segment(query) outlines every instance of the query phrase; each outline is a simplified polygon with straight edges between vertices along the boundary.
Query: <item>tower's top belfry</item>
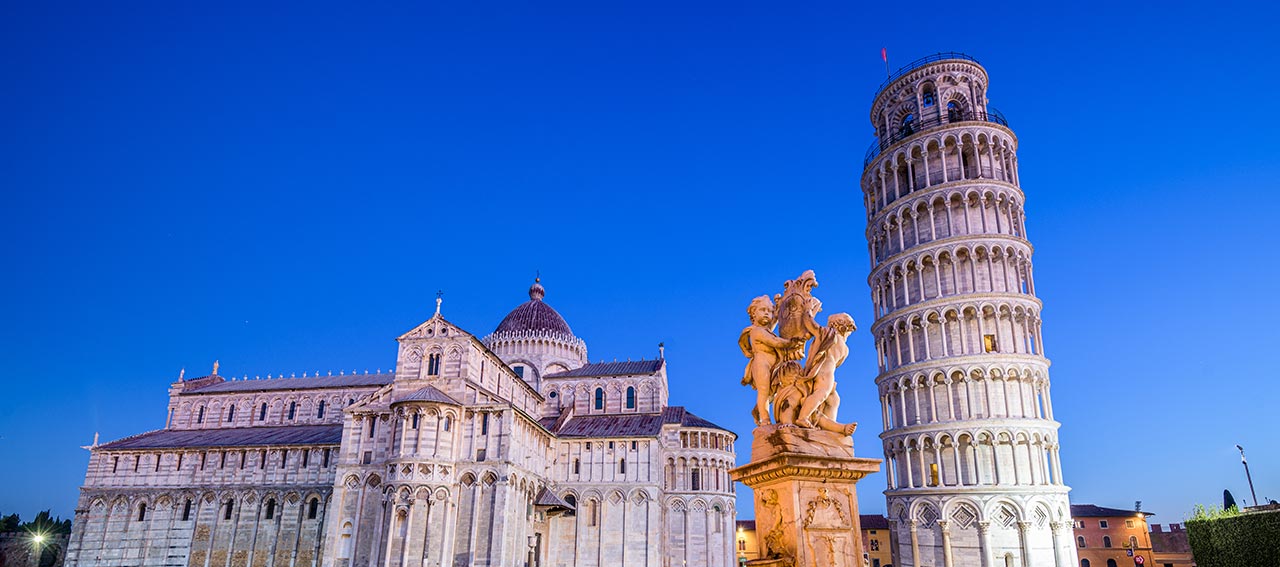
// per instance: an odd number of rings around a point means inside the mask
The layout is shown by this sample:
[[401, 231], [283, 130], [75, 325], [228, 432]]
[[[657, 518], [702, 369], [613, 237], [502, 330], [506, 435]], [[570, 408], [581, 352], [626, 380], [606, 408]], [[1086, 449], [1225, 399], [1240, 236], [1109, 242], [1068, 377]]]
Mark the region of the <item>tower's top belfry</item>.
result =
[[878, 88], [871, 108], [870, 119], [875, 131], [876, 141], [867, 152], [864, 162], [864, 168], [885, 150], [916, 133], [953, 123], [967, 121], [982, 121], [1007, 126], [1007, 122], [999, 112], [989, 108], [986, 93], [989, 82], [987, 72], [973, 57], [960, 53], [949, 52], [931, 55], [912, 62], [893, 73]]

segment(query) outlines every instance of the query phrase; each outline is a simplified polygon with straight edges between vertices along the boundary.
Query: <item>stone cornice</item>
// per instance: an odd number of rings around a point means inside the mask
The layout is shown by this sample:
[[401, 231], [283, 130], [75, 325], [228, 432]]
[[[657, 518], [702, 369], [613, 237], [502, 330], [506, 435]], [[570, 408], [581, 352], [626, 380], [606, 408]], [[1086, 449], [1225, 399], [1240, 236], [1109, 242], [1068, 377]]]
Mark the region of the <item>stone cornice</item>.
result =
[[1029, 431], [1035, 429], [1051, 431], [1056, 434], [1061, 424], [1055, 420], [1034, 418], [1012, 418], [999, 417], [995, 418], [974, 418], [970, 419], [917, 424], [894, 428], [879, 435], [879, 439], [886, 440], [923, 434], [938, 433], [957, 434], [971, 432]]
[[826, 480], [842, 480], [857, 481], [869, 474], [879, 471], [883, 460], [857, 457], [850, 458], [817, 456], [794, 453], [782, 453], [759, 462], [755, 462], [729, 470], [732, 479], [752, 487], [774, 480], [786, 478], [821, 481]]
[[[1012, 189], [1025, 203], [1025, 194], [1021, 191], [1020, 186], [1010, 182], [992, 178], [979, 178], [975, 179], [968, 179], [954, 180], [939, 184], [930, 185], [924, 189], [911, 192], [888, 203], [868, 219], [868, 234], [871, 227], [879, 224], [883, 217], [902, 208], [908, 202], [926, 197], [931, 201], [933, 197], [953, 191], [965, 192], [964, 189], [978, 189], [988, 185], [997, 186], [1004, 189]], [[867, 187], [863, 187], [865, 196]], [[873, 187], [872, 191], [879, 189]]]

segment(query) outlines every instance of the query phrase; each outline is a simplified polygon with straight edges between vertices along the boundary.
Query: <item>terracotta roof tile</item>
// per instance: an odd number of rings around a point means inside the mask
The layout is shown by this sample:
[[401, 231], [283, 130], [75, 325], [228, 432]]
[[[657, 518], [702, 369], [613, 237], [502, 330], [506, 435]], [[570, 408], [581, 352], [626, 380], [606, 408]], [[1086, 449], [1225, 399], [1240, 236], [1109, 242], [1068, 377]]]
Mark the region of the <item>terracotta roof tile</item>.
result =
[[591, 376], [643, 375], [655, 373], [662, 368], [663, 360], [653, 360], [590, 363], [578, 368], [558, 373], [548, 374], [543, 378], [557, 378]]
[[341, 441], [343, 426], [338, 424], [326, 425], [313, 425], [187, 430], [156, 430], [100, 445], [99, 449], [115, 450], [138, 449], [180, 448], [260, 446], [275, 445], [338, 445]]

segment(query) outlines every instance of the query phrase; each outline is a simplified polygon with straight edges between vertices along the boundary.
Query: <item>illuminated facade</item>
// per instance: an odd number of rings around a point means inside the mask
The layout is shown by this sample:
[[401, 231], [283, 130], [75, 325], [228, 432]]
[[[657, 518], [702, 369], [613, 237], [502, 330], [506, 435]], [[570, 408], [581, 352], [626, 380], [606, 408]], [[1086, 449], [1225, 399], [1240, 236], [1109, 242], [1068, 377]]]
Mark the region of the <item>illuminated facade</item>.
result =
[[869, 278], [876, 318], [871, 330], [879, 356], [878, 390], [882, 409], [888, 515], [893, 524], [900, 567], [939, 566], [1076, 566], [1066, 485], [1060, 473], [1057, 429], [1049, 393], [1048, 365], [1040, 338], [1041, 302], [1036, 296], [1017, 165], [1017, 140], [1003, 118], [987, 104], [988, 73], [974, 59], [960, 54], [939, 54], [910, 64], [891, 76], [877, 92], [870, 115], [878, 139], [866, 156], [861, 184], [867, 213], [867, 234], [872, 264]]
[[395, 370], [386, 373], [236, 380], [213, 374], [173, 383], [165, 428], [92, 447], [66, 559], [67, 566], [275, 567], [608, 566], [733, 565], [734, 493], [727, 473], [734, 465], [733, 434], [668, 401], [666, 359], [587, 363], [586, 345], [543, 299], [546, 290], [535, 282], [528, 301], [512, 311], [489, 337], [478, 339], [437, 314], [398, 338]]

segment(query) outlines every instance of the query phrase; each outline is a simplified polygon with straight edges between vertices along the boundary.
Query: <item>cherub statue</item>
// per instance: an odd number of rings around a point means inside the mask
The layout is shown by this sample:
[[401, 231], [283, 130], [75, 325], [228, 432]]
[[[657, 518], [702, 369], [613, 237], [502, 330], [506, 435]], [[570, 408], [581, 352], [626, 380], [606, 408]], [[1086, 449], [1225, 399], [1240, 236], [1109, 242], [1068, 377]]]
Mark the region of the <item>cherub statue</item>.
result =
[[757, 392], [757, 400], [752, 413], [757, 425], [770, 425], [769, 403], [776, 389], [772, 378], [774, 370], [785, 351], [793, 349], [798, 345], [803, 347], [803, 341], [799, 342], [780, 338], [773, 334], [775, 306], [768, 296], [759, 296], [754, 299], [747, 309], [752, 324], [740, 332], [739, 345], [744, 355], [751, 359], [745, 368], [742, 385], [751, 385]]
[[851, 333], [856, 330], [856, 323], [846, 312], [829, 315], [827, 326], [822, 328], [806, 363], [803, 381], [809, 382], [809, 391], [798, 412], [795, 422], [797, 426], [809, 428], [816, 426], [823, 429], [848, 435], [856, 428], [856, 424], [843, 425], [835, 422], [840, 399], [835, 390], [835, 371], [847, 358], [849, 351], [846, 341]]

